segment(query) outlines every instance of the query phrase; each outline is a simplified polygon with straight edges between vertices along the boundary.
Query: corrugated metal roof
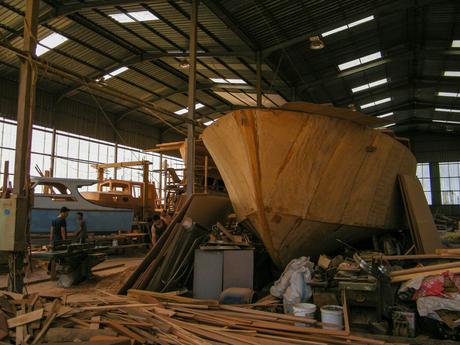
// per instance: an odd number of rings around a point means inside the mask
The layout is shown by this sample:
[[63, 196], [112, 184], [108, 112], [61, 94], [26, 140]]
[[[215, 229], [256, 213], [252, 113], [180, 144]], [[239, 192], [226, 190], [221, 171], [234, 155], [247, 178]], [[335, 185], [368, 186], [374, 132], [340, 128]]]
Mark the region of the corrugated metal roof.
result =
[[[422, 102], [446, 104], [460, 108], [460, 99], [440, 99], [433, 95], [437, 90], [460, 92], [459, 88], [451, 78], [443, 78], [442, 73], [445, 69], [460, 70], [460, 59], [450, 46], [452, 39], [460, 39], [460, 15], [458, 6], [449, 1], [345, 0], [280, 0], [248, 1], [202, 0], [199, 7], [198, 50], [208, 52], [248, 51], [250, 45], [263, 49], [295, 39], [295, 43], [273, 51], [264, 58], [262, 88], [287, 99], [333, 103], [339, 106], [358, 105], [386, 96], [392, 97], [392, 103], [364, 110], [373, 116], [383, 109], [413, 104], [411, 111], [399, 110], [401, 117], [416, 117], [418, 104]], [[140, 54], [148, 52], [187, 50], [191, 4], [187, 1], [150, 1], [114, 6], [109, 3], [96, 9], [90, 7], [92, 0], [83, 1], [61, 1], [63, 13], [69, 4], [84, 7], [65, 16], [50, 19], [39, 26], [38, 39], [42, 39], [55, 30], [69, 38], [67, 42], [41, 56], [56, 65], [93, 80], [120, 67]], [[185, 58], [162, 57], [152, 61], [137, 62], [129, 66], [129, 70], [107, 81], [107, 85], [127, 95], [150, 101], [160, 108], [171, 113], [187, 105], [188, 70], [179, 66]], [[208, 115], [237, 103], [252, 104], [256, 78], [254, 57], [223, 56], [199, 58], [197, 80], [199, 86], [197, 101], [207, 105], [197, 113]], [[13, 36], [22, 31], [24, 1], [12, 0], [0, 3], [0, 32], [14, 47], [22, 49], [22, 38]], [[324, 50], [310, 50], [308, 35], [316, 35], [373, 14], [374, 20], [323, 38]], [[110, 18], [108, 14], [150, 10], [160, 20], [119, 24]], [[381, 50], [383, 57], [378, 62], [342, 71], [337, 68], [338, 64], [358, 58]], [[118, 116], [136, 108], [132, 103], [118, 99], [110, 99], [106, 95], [100, 100], [107, 111]], [[0, 73], [7, 76], [17, 72], [18, 58], [7, 50], [0, 48]], [[249, 84], [241, 89], [218, 88], [208, 78], [215, 78], [243, 78]], [[58, 83], [49, 81], [49, 90], [59, 95], [79, 88], [76, 83], [65, 80]], [[352, 87], [388, 77], [389, 83], [355, 94], [350, 91]], [[160, 126], [165, 126], [141, 110], [133, 110], [128, 116]], [[94, 102], [82, 88], [82, 93], [70, 93], [71, 97], [81, 101]], [[54, 13], [48, 3], [40, 2], [41, 14]], [[46, 78], [41, 78], [40, 85], [46, 85]], [[240, 100], [234, 100], [230, 94], [238, 95]]]

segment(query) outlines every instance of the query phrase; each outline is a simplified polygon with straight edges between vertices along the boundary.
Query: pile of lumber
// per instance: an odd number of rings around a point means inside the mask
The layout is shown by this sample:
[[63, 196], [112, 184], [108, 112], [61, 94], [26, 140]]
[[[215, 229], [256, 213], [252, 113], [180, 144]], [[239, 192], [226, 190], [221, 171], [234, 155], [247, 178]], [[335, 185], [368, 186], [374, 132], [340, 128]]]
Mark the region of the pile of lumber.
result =
[[421, 266], [418, 266], [413, 268], [397, 270], [390, 273], [391, 283], [397, 283], [407, 281], [415, 278], [422, 277], [426, 277], [436, 275], [440, 275], [445, 272], [460, 273], [460, 261], [457, 260], [453, 262], [433, 264]]
[[233, 211], [228, 197], [204, 194], [194, 194], [187, 200], [176, 214], [164, 233], [147, 254], [144, 259], [118, 292], [125, 295], [129, 288], [156, 291], [171, 291], [179, 289], [190, 284], [193, 262], [193, 253], [207, 237], [212, 226], [226, 218]]
[[[354, 335], [345, 330], [326, 330], [315, 320], [259, 310], [257, 305], [244, 306], [220, 305], [213, 301], [197, 300], [169, 293], [165, 294], [129, 289], [127, 297], [107, 294], [100, 296], [92, 295], [77, 299], [53, 297], [37, 294], [24, 295], [4, 292], [0, 292], [0, 342], [5, 343], [27, 344], [84, 342], [91, 345], [165, 344], [191, 344], [195, 345], [216, 344], [364, 344], [380, 345], [386, 342]], [[296, 326], [299, 322], [308, 325], [304, 327]]]

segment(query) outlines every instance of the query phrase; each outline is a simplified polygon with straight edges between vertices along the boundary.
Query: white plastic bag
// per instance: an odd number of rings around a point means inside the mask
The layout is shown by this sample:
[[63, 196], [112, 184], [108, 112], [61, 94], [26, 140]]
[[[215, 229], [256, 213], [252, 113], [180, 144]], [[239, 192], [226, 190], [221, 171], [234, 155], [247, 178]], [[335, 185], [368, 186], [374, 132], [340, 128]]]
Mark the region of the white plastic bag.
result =
[[312, 295], [311, 287], [307, 284], [311, 281], [314, 264], [310, 261], [308, 257], [301, 257], [291, 261], [286, 267], [283, 273], [270, 289], [270, 293], [274, 296], [279, 298], [283, 298], [284, 310], [285, 313], [292, 313], [294, 304], [302, 303], [308, 301]]

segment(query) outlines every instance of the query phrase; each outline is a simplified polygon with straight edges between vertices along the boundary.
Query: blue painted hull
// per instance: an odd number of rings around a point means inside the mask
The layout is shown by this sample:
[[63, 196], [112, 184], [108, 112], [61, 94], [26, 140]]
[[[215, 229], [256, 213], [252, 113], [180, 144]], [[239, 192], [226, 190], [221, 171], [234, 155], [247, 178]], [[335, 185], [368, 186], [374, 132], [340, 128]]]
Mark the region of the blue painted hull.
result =
[[[131, 229], [133, 218], [133, 210], [108, 211], [84, 210], [84, 217], [86, 221], [89, 232], [106, 232], [127, 231]], [[30, 231], [36, 233], [49, 233], [52, 221], [58, 216], [58, 210], [54, 209], [32, 209], [31, 214], [31, 218]], [[77, 224], [76, 215], [77, 211], [71, 211], [67, 219], [67, 230], [71, 232], [77, 230]]]

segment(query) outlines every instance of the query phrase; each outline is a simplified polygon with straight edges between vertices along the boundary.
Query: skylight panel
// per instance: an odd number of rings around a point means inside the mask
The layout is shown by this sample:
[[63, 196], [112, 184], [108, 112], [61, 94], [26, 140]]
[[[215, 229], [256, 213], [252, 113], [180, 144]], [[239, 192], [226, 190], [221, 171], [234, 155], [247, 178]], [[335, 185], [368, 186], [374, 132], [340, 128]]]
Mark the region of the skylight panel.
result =
[[374, 19], [374, 16], [372, 15], [356, 21], [355, 21], [346, 25], [344, 25], [326, 32], [322, 33], [321, 35], [324, 37], [343, 31], [359, 25], [370, 21]]
[[374, 87], [384, 84], [388, 82], [388, 80], [387, 78], [383, 78], [385, 79], [378, 80], [370, 83], [364, 84], [354, 88], [352, 88], [352, 92], [355, 93], [368, 89]]
[[338, 65], [339, 70], [342, 71], [346, 69], [370, 62], [371, 61], [376, 60], [382, 57], [382, 55], [380, 51], [379, 52], [373, 53], [357, 59], [346, 62]]
[[110, 73], [107, 74], [102, 77], [103, 80], [107, 80], [128, 70], [128, 67], [124, 66], [115, 70]]
[[211, 78], [209, 79], [215, 83], [228, 83], [226, 79], [222, 78]]
[[389, 112], [389, 113], [382, 114], [377, 116], [377, 118], [384, 118], [389, 117], [394, 115], [394, 114], [393, 112]]
[[460, 77], [460, 71], [444, 71], [444, 76], [451, 77]]
[[453, 40], [452, 43], [451, 47], [454, 48], [460, 48], [460, 40]]
[[361, 109], [365, 109], [374, 106], [389, 102], [391, 101], [391, 97], [389, 97], [387, 98], [381, 99], [377, 101], [368, 103], [360, 106]]
[[248, 84], [242, 79], [226, 79], [229, 83], [234, 84]]
[[460, 97], [460, 93], [450, 92], [438, 92], [438, 96], [447, 97]]
[[130, 23], [138, 21], [149, 21], [158, 20], [158, 17], [157, 17], [150, 12], [148, 11], [135, 11], [131, 12], [126, 13], [128, 14], [123, 13], [119, 13], [111, 14], [109, 16], [120, 23]]
[[460, 109], [456, 109], [442, 108], [435, 108], [435, 111], [442, 112], [449, 112], [460, 113]]
[[[174, 112], [177, 115], [183, 115], [187, 113], [188, 112], [188, 108], [183, 108]], [[206, 106], [204, 106], [204, 105], [200, 103], [196, 103], [195, 106], [195, 110], [200, 109]]]
[[226, 84], [230, 83], [231, 84], [247, 84], [247, 82], [245, 80], [236, 78], [234, 79], [228, 78], [230, 79], [222, 78], [210, 78], [210, 80], [216, 83]]
[[444, 120], [431, 120], [434, 122], [439, 123], [454, 124], [460, 124], [460, 121], [456, 121]]
[[52, 34], [43, 39], [38, 42], [36, 49], [36, 56], [40, 56], [52, 49], [60, 45], [69, 39], [58, 33], [52, 33]]

